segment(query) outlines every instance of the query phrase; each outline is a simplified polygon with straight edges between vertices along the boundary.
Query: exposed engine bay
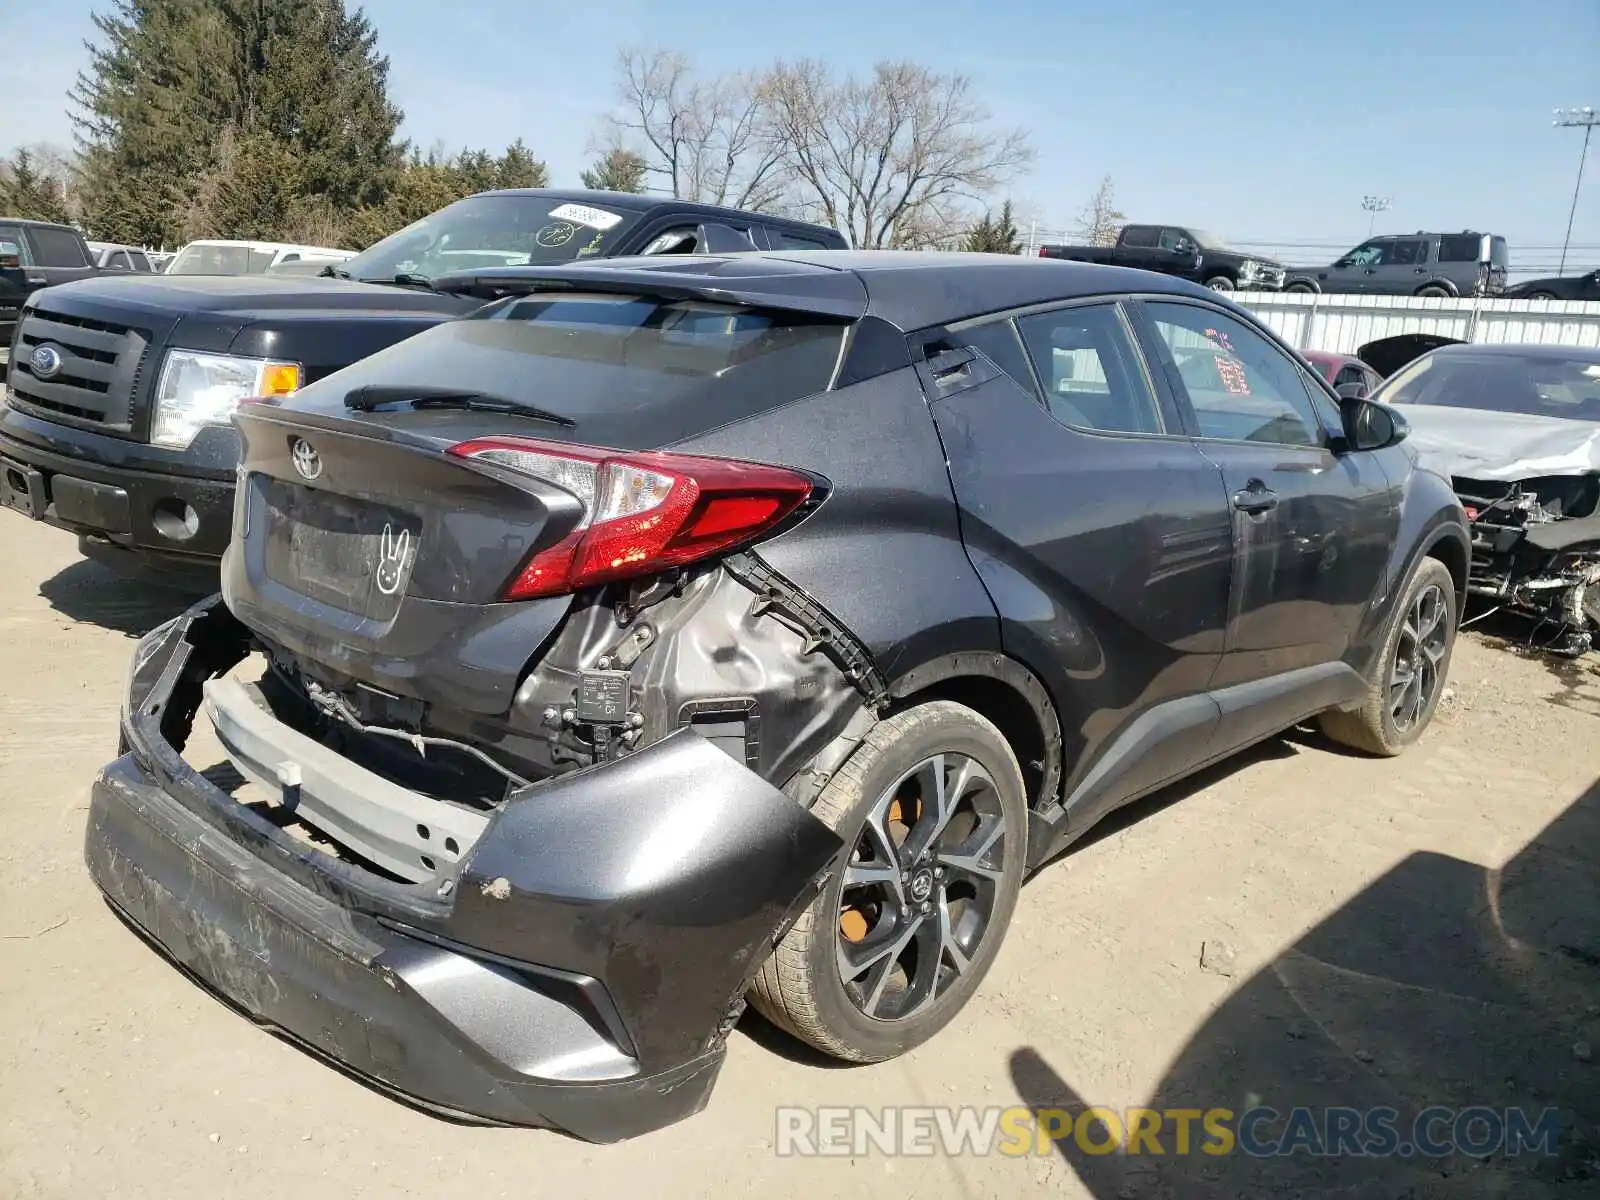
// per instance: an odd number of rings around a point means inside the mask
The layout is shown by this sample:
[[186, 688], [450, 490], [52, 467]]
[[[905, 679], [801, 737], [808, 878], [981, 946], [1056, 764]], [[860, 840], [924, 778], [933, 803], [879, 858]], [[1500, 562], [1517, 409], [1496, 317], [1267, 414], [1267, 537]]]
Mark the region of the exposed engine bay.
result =
[[1499, 601], [1501, 606], [1538, 618], [1531, 640], [1549, 633], [1540, 643], [1554, 653], [1577, 657], [1592, 649], [1600, 612], [1600, 473], [1542, 476], [1508, 482], [1453, 476], [1453, 483], [1469, 519], [1474, 544], [1468, 591]]

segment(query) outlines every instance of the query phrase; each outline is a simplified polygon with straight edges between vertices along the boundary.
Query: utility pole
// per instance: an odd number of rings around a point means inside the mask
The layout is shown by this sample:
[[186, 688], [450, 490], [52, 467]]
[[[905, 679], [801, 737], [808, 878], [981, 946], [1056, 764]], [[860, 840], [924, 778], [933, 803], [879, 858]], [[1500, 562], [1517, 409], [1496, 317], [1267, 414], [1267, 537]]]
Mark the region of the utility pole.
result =
[[1555, 127], [1572, 127], [1585, 129], [1577, 176], [1557, 275], [1563, 274], [1572, 227], [1581, 186], [1588, 145], [1593, 129], [1600, 119], [1593, 107], [1585, 106], [1581, 108], [1562, 108], [1554, 110], [1555, 118], [1552, 123]]
[[1362, 209], [1369, 213], [1369, 223], [1368, 238], [1372, 236], [1377, 213], [1388, 211], [1392, 206], [1392, 198], [1368, 195], [1363, 197], [1361, 204]]

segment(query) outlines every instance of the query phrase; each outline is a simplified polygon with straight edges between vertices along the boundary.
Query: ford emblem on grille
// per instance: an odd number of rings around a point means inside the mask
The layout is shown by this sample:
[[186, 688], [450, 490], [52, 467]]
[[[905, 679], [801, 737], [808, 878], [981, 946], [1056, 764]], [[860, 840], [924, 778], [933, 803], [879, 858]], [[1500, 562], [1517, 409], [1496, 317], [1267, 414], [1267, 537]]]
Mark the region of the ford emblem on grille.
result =
[[30, 371], [36, 379], [46, 380], [53, 378], [62, 370], [63, 358], [60, 352], [53, 346], [46, 344], [37, 346], [32, 352], [29, 359]]
[[313, 480], [319, 477], [323, 469], [322, 461], [317, 451], [306, 440], [296, 437], [291, 444], [291, 460], [298, 473], [307, 480]]

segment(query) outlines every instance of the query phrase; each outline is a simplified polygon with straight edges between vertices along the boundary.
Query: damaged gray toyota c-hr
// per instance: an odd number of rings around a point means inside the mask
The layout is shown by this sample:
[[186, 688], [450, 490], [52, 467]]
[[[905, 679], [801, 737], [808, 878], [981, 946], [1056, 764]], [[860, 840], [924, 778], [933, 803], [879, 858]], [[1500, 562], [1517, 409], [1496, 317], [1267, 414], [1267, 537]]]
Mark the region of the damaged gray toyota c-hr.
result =
[[[995, 959], [1025, 877], [1119, 805], [1308, 717], [1346, 744], [1396, 755], [1427, 727], [1446, 677], [1469, 556], [1463, 514], [1445, 479], [1418, 468], [1393, 409], [1335, 395], [1269, 332], [1213, 292], [1160, 275], [1016, 257], [832, 252], [695, 257], [488, 271], [452, 283], [486, 304], [282, 399], [240, 408], [243, 460], [222, 592], [142, 640], [128, 680], [120, 753], [94, 785], [85, 858], [107, 899], [167, 954], [248, 1014], [395, 1093], [442, 1112], [614, 1141], [703, 1108], [746, 998], [791, 1034], [844, 1060], [883, 1061], [926, 1041], [959, 1013]], [[183, 755], [198, 719], [209, 720], [243, 784], [228, 791]]]

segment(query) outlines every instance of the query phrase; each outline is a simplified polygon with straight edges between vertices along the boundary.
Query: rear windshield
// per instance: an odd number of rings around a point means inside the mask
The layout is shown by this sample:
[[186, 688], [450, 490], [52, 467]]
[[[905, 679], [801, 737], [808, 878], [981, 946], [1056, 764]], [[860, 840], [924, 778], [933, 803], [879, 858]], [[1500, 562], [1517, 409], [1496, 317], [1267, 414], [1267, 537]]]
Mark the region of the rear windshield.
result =
[[1449, 353], [1427, 355], [1401, 371], [1384, 386], [1375, 398], [1390, 403], [1462, 408], [1600, 421], [1600, 357], [1578, 356]]
[[260, 250], [245, 246], [228, 246], [192, 244], [183, 249], [167, 269], [167, 273], [177, 275], [239, 275], [261, 273], [271, 264], [276, 252], [272, 250]]
[[[827, 389], [839, 360], [847, 323], [802, 314], [705, 303], [624, 296], [564, 295], [507, 299], [427, 331], [369, 357], [304, 390], [294, 406], [340, 411], [344, 394], [359, 387], [405, 385], [472, 390], [541, 407], [573, 420], [577, 427], [565, 436], [626, 449], [662, 445]], [[533, 436], [550, 436], [549, 428], [528, 428]]]

